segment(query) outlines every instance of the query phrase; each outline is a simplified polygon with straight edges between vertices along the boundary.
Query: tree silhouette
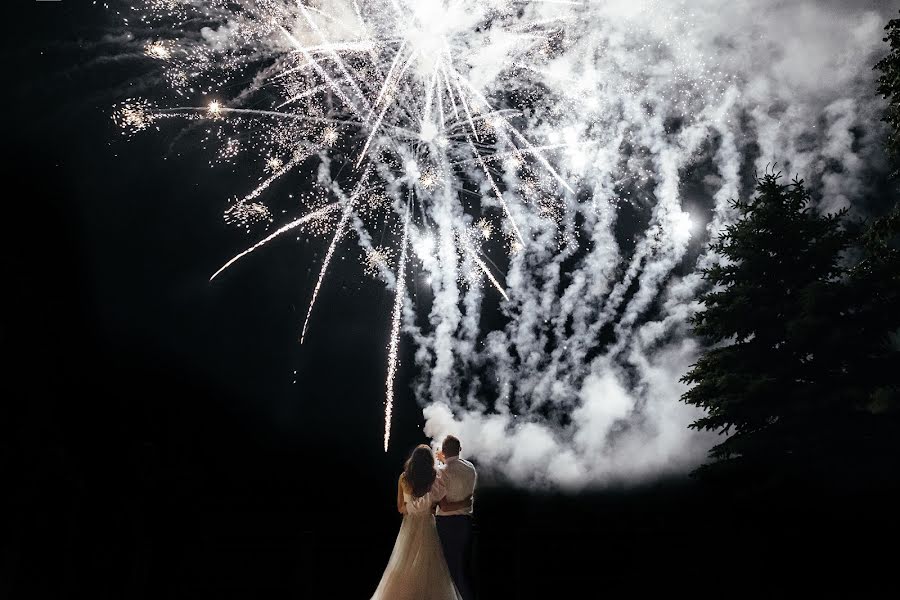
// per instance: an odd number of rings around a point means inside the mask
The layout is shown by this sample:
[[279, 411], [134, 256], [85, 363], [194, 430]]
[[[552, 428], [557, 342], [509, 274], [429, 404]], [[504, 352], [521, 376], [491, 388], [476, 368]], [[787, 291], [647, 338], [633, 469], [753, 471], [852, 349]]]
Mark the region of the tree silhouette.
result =
[[864, 228], [858, 240], [860, 259], [848, 272], [846, 288], [847, 324], [843, 332], [847, 349], [852, 353], [848, 367], [848, 378], [857, 383], [853, 391], [873, 414], [896, 413], [900, 407], [900, 369], [900, 263], [900, 250], [897, 245], [900, 234], [900, 207], [895, 206], [893, 210]]
[[888, 104], [883, 119], [890, 126], [890, 132], [886, 141], [886, 148], [895, 159], [900, 158], [900, 19], [892, 19], [885, 27], [887, 34], [883, 40], [889, 44], [890, 52], [875, 65], [875, 69], [882, 72], [877, 81], [877, 92], [886, 99]]
[[[895, 197], [893, 207], [883, 216], [874, 220], [869, 226], [863, 229], [858, 241], [861, 258], [850, 272], [849, 289], [853, 296], [852, 314], [854, 325], [847, 333], [855, 336], [856, 362], [853, 367], [857, 381], [866, 383], [866, 393], [871, 411], [877, 414], [893, 413], [895, 417], [900, 408], [900, 295], [900, 206]], [[900, 160], [900, 19], [894, 18], [885, 26], [886, 35], [882, 40], [888, 43], [890, 50], [874, 67], [881, 73], [877, 81], [877, 91], [888, 102], [883, 119], [889, 126], [885, 146], [897, 165]], [[894, 423], [895, 430], [900, 433], [900, 426]], [[900, 171], [895, 170], [894, 175], [900, 175]]]
[[[739, 465], [763, 474], [832, 478], [841, 466], [844, 474], [892, 480], [900, 445], [900, 240], [900, 205], [868, 224], [848, 220], [846, 211], [820, 216], [810, 207], [810, 195], [801, 179], [783, 185], [780, 174], [772, 172], [758, 180], [754, 199], [732, 203], [740, 216], [711, 246], [724, 260], [703, 272], [711, 290], [699, 298], [706, 308], [691, 320], [696, 333], [708, 343], [708, 349], [681, 380], [693, 386], [681, 399], [708, 412], [690, 427], [731, 434], [710, 451], [713, 462], [699, 470], [703, 474], [721, 473]], [[891, 19], [886, 28], [890, 52], [874, 66], [880, 73], [877, 90], [888, 102], [883, 119], [889, 126], [886, 147], [896, 162], [900, 157], [900, 19]]]
[[841, 259], [852, 238], [844, 226], [845, 211], [823, 216], [810, 209], [810, 196], [801, 179], [782, 185], [779, 173], [768, 173], [757, 181], [756, 196], [748, 202], [732, 201], [740, 216], [711, 246], [724, 260], [703, 272], [712, 289], [700, 298], [706, 307], [691, 320], [696, 331], [711, 347], [682, 379], [693, 387], [682, 396], [684, 402], [704, 408], [708, 414], [691, 425], [695, 428], [727, 432], [732, 435], [712, 449], [711, 456], [721, 462], [736, 461], [781, 464], [797, 460], [834, 441], [842, 421], [859, 409], [859, 403], [840, 392], [847, 373], [847, 355], [841, 351], [841, 330], [834, 325], [841, 320], [845, 295]]

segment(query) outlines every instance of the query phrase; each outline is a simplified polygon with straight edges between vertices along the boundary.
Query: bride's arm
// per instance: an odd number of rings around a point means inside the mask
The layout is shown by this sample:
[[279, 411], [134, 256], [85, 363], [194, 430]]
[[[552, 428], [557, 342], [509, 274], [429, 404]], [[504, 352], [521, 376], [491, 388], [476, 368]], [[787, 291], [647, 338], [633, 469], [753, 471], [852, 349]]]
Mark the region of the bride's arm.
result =
[[406, 506], [404, 496], [403, 484], [402, 476], [398, 483], [397, 506], [398, 512], [405, 515], [406, 513]]

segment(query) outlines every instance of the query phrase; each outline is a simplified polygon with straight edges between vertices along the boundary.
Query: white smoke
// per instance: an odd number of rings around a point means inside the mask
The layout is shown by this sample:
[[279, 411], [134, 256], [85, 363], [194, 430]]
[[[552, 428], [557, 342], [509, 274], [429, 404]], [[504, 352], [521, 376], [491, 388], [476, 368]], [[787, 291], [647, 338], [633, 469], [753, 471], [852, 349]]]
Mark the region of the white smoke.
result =
[[[525, 7], [533, 19], [569, 13], [564, 39], [538, 77], [543, 87], [525, 128], [535, 145], [567, 144], [546, 156], [578, 193], [563, 197], [564, 214], [557, 227], [521, 208], [511, 194], [506, 200], [528, 243], [512, 257], [506, 277], [505, 327], [478, 334], [484, 320], [479, 308], [492, 289], [458, 289], [456, 255], [439, 240], [432, 284], [434, 299], [429, 335], [409, 325], [419, 346], [416, 359], [423, 376], [416, 389], [426, 419], [425, 433], [437, 441], [450, 432], [461, 437], [465, 451], [486, 472], [522, 485], [573, 488], [633, 481], [686, 470], [702, 462], [717, 435], [687, 429], [700, 414], [678, 400], [686, 388], [679, 380], [701, 351], [687, 324], [703, 282], [697, 271], [717, 258], [699, 249], [730, 220], [728, 200], [752, 194], [752, 177], [777, 162], [779, 171], [803, 177], [813, 186], [822, 211], [846, 207], [866, 192], [868, 177], [880, 167], [879, 102], [875, 96], [872, 66], [882, 50], [881, 28], [893, 14], [888, 2], [853, 3], [769, 0], [665, 2], [614, 0], [577, 6], [533, 2]], [[488, 98], [504, 94], [502, 89], [490, 89], [498, 61], [481, 53], [472, 60], [470, 78]], [[625, 202], [643, 225], [619, 223]], [[509, 169], [503, 181], [511, 188], [517, 175]]]

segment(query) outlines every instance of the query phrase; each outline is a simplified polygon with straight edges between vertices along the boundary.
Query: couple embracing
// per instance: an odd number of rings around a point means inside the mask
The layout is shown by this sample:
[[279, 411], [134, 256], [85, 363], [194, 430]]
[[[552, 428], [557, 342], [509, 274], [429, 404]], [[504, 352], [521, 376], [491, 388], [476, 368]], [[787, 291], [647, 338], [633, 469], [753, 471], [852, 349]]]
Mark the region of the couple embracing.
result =
[[421, 445], [415, 448], [406, 462], [398, 483], [397, 508], [404, 516], [390, 559], [372, 600], [469, 600], [473, 598], [469, 573], [470, 551], [472, 539], [473, 498], [477, 475], [473, 465], [460, 457], [461, 445], [455, 436], [446, 436], [437, 457], [442, 464], [435, 464], [435, 456], [429, 446]]

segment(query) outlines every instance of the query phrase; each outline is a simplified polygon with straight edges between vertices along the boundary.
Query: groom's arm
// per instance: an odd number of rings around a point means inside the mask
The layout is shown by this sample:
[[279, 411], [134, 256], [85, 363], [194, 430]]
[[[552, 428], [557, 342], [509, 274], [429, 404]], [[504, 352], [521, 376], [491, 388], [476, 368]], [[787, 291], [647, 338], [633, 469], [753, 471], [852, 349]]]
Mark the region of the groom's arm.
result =
[[441, 510], [447, 512], [470, 508], [473, 500], [473, 495], [471, 495], [460, 501], [455, 501], [457, 502], [447, 500], [445, 496], [439, 503]]

